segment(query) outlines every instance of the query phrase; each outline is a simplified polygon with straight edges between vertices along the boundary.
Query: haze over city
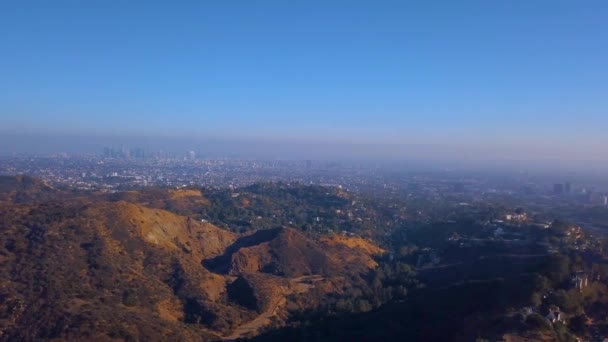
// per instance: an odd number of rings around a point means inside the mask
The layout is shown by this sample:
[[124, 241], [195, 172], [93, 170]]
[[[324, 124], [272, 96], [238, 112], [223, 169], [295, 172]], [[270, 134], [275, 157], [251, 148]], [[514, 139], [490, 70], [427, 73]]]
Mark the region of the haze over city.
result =
[[275, 1], [229, 2], [184, 1], [177, 5], [143, 2], [8, 2], [0, 3], [0, 154], [27, 153], [98, 153], [104, 146], [121, 144], [179, 150], [198, 149], [211, 156], [282, 158], [421, 158], [458, 160], [607, 161], [602, 151], [608, 144], [607, 126], [608, 30], [607, 3], [599, 1], [423, 2], [320, 1], [290, 2]]

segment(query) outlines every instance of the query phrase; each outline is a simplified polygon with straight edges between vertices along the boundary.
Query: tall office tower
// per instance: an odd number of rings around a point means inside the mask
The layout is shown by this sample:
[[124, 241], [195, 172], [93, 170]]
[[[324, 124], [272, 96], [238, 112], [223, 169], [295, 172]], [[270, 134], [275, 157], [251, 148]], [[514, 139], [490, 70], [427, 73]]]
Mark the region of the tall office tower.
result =
[[128, 148], [124, 146], [122, 146], [121, 149], [121, 156], [124, 158], [130, 158], [130, 152]]
[[188, 153], [188, 158], [190, 161], [195, 160], [195, 152], [191, 150]]
[[555, 185], [554, 183], [553, 190], [554, 194], [558, 195], [562, 195], [564, 192], [564, 185], [561, 183], [556, 183]]
[[565, 185], [564, 190], [566, 194], [570, 194], [571, 192], [571, 184], [568, 182], [566, 182]]
[[145, 158], [145, 150], [143, 148], [139, 147], [137, 148], [136, 149], [134, 154], [135, 158], [137, 158], [141, 159]]

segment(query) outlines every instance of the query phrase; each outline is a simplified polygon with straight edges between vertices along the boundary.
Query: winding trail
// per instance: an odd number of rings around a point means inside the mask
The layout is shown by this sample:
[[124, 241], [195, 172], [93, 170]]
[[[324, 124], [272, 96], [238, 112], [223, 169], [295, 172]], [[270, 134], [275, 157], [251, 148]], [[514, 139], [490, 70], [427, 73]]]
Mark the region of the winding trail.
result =
[[272, 318], [276, 316], [280, 308], [287, 303], [286, 296], [293, 293], [300, 293], [308, 291], [310, 288], [314, 287], [314, 283], [326, 279], [322, 276], [318, 275], [313, 275], [309, 276], [305, 276], [289, 279], [290, 284], [289, 289], [284, 292], [282, 297], [277, 302], [274, 306], [262, 313], [254, 319], [237, 327], [230, 335], [222, 337], [224, 341], [233, 341], [239, 338], [243, 338], [256, 333], [262, 328], [271, 324], [272, 322]]

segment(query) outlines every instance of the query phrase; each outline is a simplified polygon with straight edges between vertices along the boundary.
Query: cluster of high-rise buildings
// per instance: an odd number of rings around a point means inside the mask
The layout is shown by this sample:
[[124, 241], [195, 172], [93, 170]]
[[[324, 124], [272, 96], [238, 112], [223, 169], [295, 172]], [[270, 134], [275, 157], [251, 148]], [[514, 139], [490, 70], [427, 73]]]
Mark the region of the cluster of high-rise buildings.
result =
[[554, 184], [553, 189], [554, 194], [558, 195], [569, 194], [571, 193], [571, 184], [568, 182], [564, 182], [566, 183], [558, 183]]
[[167, 153], [162, 150], [152, 152], [147, 149], [139, 147], [131, 149], [121, 146], [120, 148], [108, 147], [104, 147], [102, 154], [102, 157], [106, 158], [123, 159], [147, 159], [151, 158], [170, 159], [182, 159], [191, 161], [196, 160], [196, 152], [192, 150], [186, 151], [185, 154], [175, 154]]
[[150, 155], [142, 148], [129, 149], [123, 146], [119, 149], [112, 147], [104, 147], [103, 152], [103, 157], [108, 158], [134, 158], [141, 159], [145, 158]]
[[580, 189], [575, 194], [573, 191], [570, 182], [566, 182], [564, 183], [555, 183], [553, 186], [553, 194], [557, 196], [561, 196], [572, 195], [580, 198], [583, 202], [593, 204], [595, 205], [600, 204], [608, 207], [608, 194], [602, 192], [594, 191], [584, 188]]

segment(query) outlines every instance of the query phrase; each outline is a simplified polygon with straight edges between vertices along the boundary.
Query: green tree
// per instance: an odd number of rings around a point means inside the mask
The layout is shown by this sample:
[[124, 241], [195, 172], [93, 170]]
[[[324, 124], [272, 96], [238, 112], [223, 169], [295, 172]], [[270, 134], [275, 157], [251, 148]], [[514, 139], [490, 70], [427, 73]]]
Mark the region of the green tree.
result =
[[531, 295], [530, 301], [533, 306], [537, 307], [541, 305], [542, 305], [542, 297], [540, 293], [536, 292]]
[[555, 304], [565, 311], [569, 313], [583, 313], [583, 297], [579, 292], [575, 290], [567, 291], [561, 289], [556, 291], [552, 297]]
[[348, 299], [341, 299], [336, 302], [335, 307], [337, 312], [353, 312], [354, 308], [354, 306], [352, 300]]
[[561, 254], [557, 254], [550, 257], [545, 267], [545, 272], [544, 272], [547, 276], [556, 286], [559, 285], [570, 277], [570, 259], [566, 256]]
[[133, 289], [128, 289], [123, 292], [122, 301], [122, 303], [126, 306], [132, 307], [137, 305], [139, 300], [138, 299], [137, 292]]
[[576, 334], [583, 335], [586, 329], [586, 319], [585, 315], [580, 314], [582, 315], [577, 315], [573, 317], [569, 320], [568, 324], [571, 330]]
[[372, 310], [374, 308], [373, 307], [369, 301], [364, 299], [358, 299], [355, 304], [356, 311], [359, 312], [367, 312]]
[[531, 329], [536, 330], [544, 331], [552, 329], [551, 325], [545, 318], [538, 314], [534, 313], [534, 314], [529, 315], [526, 320], [526, 323]]

